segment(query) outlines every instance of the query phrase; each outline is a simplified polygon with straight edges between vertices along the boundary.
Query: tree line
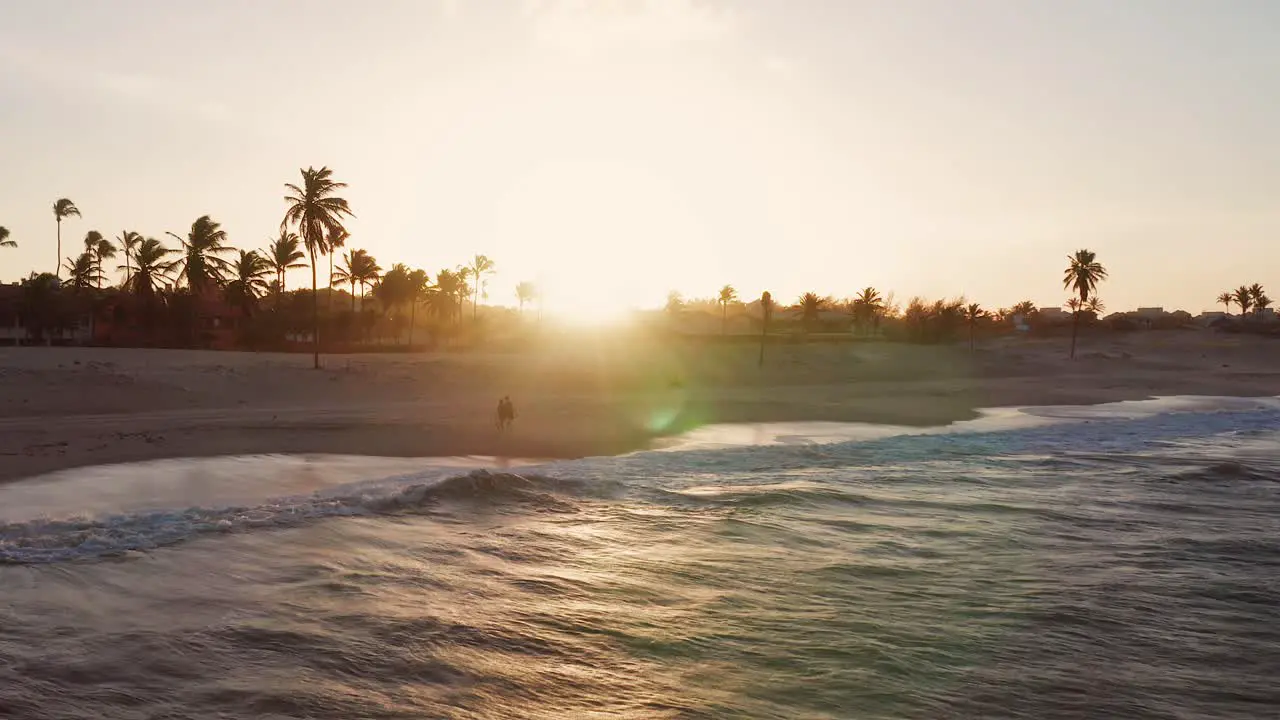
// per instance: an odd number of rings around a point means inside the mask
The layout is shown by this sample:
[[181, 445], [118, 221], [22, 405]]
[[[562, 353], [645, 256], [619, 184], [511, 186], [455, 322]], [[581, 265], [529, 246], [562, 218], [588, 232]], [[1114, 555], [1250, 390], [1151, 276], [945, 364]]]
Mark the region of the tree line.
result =
[[[321, 344], [320, 287], [344, 287], [350, 296], [350, 315], [356, 316], [358, 298], [363, 309], [370, 293], [386, 316], [409, 327], [410, 345], [419, 307], [443, 327], [459, 325], [469, 301], [473, 321], [496, 263], [482, 253], [457, 268], [440, 270], [434, 275], [399, 263], [385, 270], [367, 250], [348, 246], [351, 237], [343, 223], [354, 215], [329, 167], [300, 169], [301, 183], [285, 183], [285, 211], [277, 233], [262, 249], [245, 250], [232, 247], [222, 226], [206, 214], [194, 221], [185, 236], [167, 232], [177, 246], [124, 229], [113, 240], [92, 229], [84, 237], [82, 253], [62, 259], [62, 221], [82, 215], [72, 200], [62, 197], [53, 204], [60, 261], [52, 277], [57, 285], [66, 271], [66, 285], [76, 289], [103, 289], [109, 260], [122, 259], [119, 289], [137, 297], [148, 309], [164, 294], [185, 291], [200, 297], [218, 293], [248, 317], [259, 311], [266, 297], [268, 310], [296, 314], [296, 303], [285, 303], [287, 271], [308, 268], [312, 272], [308, 329], [317, 368]], [[811, 292], [801, 295], [790, 307], [807, 333], [817, 329], [830, 312], [844, 312], [858, 334], [879, 334], [882, 321], [893, 320], [903, 339], [918, 342], [950, 342], [966, 329], [971, 347], [981, 325], [1035, 317], [1038, 309], [1030, 300], [993, 311], [962, 299], [928, 301], [917, 297], [900, 306], [873, 286], [865, 288], [843, 302]], [[1072, 293], [1063, 306], [1071, 312], [1071, 356], [1074, 358], [1080, 324], [1100, 318], [1105, 308], [1096, 291], [1109, 274], [1094, 252], [1083, 248], [1069, 256], [1062, 287]], [[1242, 316], [1260, 318], [1273, 303], [1257, 283], [1222, 293], [1216, 300], [1228, 308], [1239, 306]], [[709, 302], [719, 309], [722, 334], [727, 332], [730, 307], [742, 303], [734, 286], [725, 284]], [[530, 282], [520, 282], [515, 289], [520, 311], [539, 298], [537, 288]], [[777, 307], [768, 292], [761, 297], [763, 337]], [[679, 314], [690, 304], [673, 291], [665, 304], [668, 315]], [[16, 247], [7, 229], [0, 227], [0, 247]], [[327, 282], [321, 282], [321, 261], [327, 259]], [[326, 310], [332, 314], [334, 294], [330, 291]], [[39, 275], [34, 272], [24, 283], [34, 282]]]
[[[83, 216], [73, 201], [65, 197], [54, 202], [58, 262], [53, 273], [32, 273], [22, 284], [51, 308], [57, 304], [51, 295], [60, 287], [101, 291], [108, 277], [109, 261], [121, 259], [115, 270], [123, 272], [117, 291], [136, 297], [148, 322], [157, 322], [164, 307], [182, 303], [183, 296], [220, 297], [250, 318], [263, 309], [281, 316], [292, 312], [285, 280], [289, 270], [310, 268], [310, 334], [315, 366], [319, 368], [320, 340], [320, 288], [349, 287], [351, 316], [356, 314], [357, 286], [362, 306], [371, 293], [385, 315], [398, 319], [407, 313], [411, 345], [419, 307], [443, 324], [459, 324], [470, 301], [473, 320], [497, 265], [482, 253], [457, 268], [440, 270], [434, 275], [398, 262], [385, 270], [365, 248], [347, 248], [350, 237], [344, 223], [355, 215], [340, 193], [347, 185], [335, 180], [329, 167], [300, 169], [301, 183], [285, 183], [285, 210], [278, 231], [261, 250], [233, 248], [220, 224], [207, 214], [195, 220], [186, 234], [165, 233], [174, 243], [123, 229], [113, 240], [94, 229], [86, 233], [79, 255], [62, 257], [62, 225], [65, 219]], [[521, 309], [539, 297], [533, 282], [520, 282], [515, 289]], [[8, 230], [0, 226], [0, 247], [17, 247]], [[35, 314], [36, 325], [54, 323], [51, 310]], [[328, 259], [327, 283], [320, 276], [323, 260]], [[327, 310], [331, 312], [334, 293], [330, 292]]]

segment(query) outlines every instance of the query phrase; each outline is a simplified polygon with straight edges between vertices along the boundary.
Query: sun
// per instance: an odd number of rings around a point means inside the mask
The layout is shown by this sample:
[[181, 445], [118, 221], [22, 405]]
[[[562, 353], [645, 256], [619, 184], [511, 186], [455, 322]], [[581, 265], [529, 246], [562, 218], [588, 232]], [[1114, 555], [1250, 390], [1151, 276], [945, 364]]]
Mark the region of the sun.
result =
[[573, 285], [557, 281], [544, 289], [544, 306], [547, 316], [561, 322], [577, 326], [595, 327], [621, 324], [627, 321], [638, 306], [630, 294], [622, 291], [621, 284], [612, 285], [600, 279], [583, 284]]

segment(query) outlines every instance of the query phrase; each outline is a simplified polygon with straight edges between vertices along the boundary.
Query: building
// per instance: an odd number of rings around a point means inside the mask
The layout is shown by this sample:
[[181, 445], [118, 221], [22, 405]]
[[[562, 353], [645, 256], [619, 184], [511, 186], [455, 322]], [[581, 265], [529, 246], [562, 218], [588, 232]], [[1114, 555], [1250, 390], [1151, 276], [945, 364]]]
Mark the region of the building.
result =
[[[86, 345], [92, 343], [94, 322], [90, 299], [70, 293], [62, 293], [55, 290], [53, 295], [45, 301], [36, 303], [37, 298], [30, 296], [20, 283], [0, 285], [0, 345]], [[29, 302], [35, 303], [37, 307], [26, 306]]]

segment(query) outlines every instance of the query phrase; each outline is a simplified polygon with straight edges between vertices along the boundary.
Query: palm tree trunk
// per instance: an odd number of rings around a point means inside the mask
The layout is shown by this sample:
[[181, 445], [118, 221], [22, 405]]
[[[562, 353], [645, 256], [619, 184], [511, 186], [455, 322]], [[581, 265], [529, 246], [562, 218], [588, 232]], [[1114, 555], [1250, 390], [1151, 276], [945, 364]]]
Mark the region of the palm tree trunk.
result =
[[722, 336], [727, 336], [727, 303], [722, 302]]
[[320, 348], [318, 326], [318, 300], [317, 277], [314, 252], [312, 252], [311, 272], [313, 289], [312, 308], [313, 353], [313, 369], [320, 369], [319, 356]]
[[762, 330], [759, 355], [758, 366], [762, 367], [764, 362], [766, 337], [767, 337], [767, 326], [768, 320], [766, 315], [762, 320]]
[[55, 277], [60, 280], [61, 260], [61, 240], [60, 235], [61, 219], [59, 216], [57, 219], [57, 249], [56, 247], [57, 256], [55, 264]]
[[476, 283], [476, 287], [474, 291], [473, 306], [473, 322], [476, 320], [478, 311], [478, 296], [480, 289], [480, 280], [479, 275], [477, 272]]
[[1073, 312], [1072, 334], [1071, 343], [1070, 356], [1069, 354], [1070, 359], [1074, 359], [1076, 349], [1079, 319], [1079, 309]]
[[355, 282], [354, 278], [350, 282], [351, 306], [351, 311], [354, 317], [356, 310]]
[[410, 301], [411, 309], [411, 320], [408, 335], [408, 349], [412, 350], [413, 345], [412, 340], [413, 340], [414, 326], [416, 322], [416, 307], [417, 303], [415, 299]]
[[330, 313], [332, 312], [332, 306], [333, 296], [332, 287], [333, 265], [333, 253], [329, 252], [329, 267], [330, 289], [327, 308]]

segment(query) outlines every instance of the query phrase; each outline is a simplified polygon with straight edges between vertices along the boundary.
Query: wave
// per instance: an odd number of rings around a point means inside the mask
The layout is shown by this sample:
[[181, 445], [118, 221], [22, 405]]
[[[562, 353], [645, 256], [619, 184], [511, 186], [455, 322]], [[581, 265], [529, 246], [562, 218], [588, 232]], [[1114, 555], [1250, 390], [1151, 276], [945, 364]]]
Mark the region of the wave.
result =
[[533, 474], [525, 475], [479, 469], [435, 482], [402, 484], [355, 494], [327, 494], [277, 500], [263, 505], [154, 511], [109, 515], [95, 518], [41, 519], [0, 524], [0, 564], [40, 564], [120, 556], [179, 543], [203, 535], [295, 526], [323, 518], [421, 512], [447, 502], [518, 503], [544, 511], [572, 512], [576, 506], [565, 497], [583, 492], [583, 483]]
[[[715, 447], [699, 445], [528, 466], [519, 473], [476, 470], [462, 474], [437, 467], [412, 474], [331, 487], [311, 494], [266, 500], [250, 499], [207, 500], [186, 509], [153, 509], [67, 517], [0, 521], [0, 564], [33, 564], [113, 557], [175, 544], [198, 536], [294, 526], [325, 518], [431, 512], [443, 503], [513, 504], [537, 512], [574, 512], [585, 500], [629, 498], [666, 505], [698, 504], [723, 508], [876, 505], [876, 500], [860, 494], [862, 480], [889, 477], [906, 480], [930, 476], [961, 484], [1017, 479], [1023, 471], [1085, 473], [1115, 466], [1146, 467], [1146, 480], [1242, 482], [1280, 479], [1274, 460], [1280, 411], [1270, 399], [1252, 402], [1155, 404], [1169, 412], [1147, 413], [1148, 408], [1100, 408], [1090, 418], [1019, 427], [970, 425], [869, 437], [859, 425], [860, 438], [831, 442], [787, 442]], [[841, 435], [828, 426], [821, 435], [824, 441]], [[796, 439], [780, 424], [770, 430]], [[812, 433], [812, 423], [799, 426]]]

